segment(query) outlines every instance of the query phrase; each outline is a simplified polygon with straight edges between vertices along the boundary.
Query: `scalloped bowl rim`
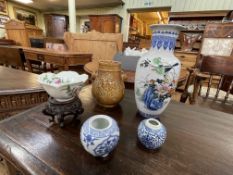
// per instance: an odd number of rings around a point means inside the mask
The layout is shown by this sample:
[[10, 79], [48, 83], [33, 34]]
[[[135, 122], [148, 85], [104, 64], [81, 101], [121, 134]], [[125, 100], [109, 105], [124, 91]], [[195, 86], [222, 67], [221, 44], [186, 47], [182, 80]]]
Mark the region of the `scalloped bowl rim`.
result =
[[[37, 80], [41, 85], [44, 85], [52, 87], [58, 89], [65, 86], [69, 85], [71, 86], [76, 84], [80, 84], [80, 85], [85, 83], [87, 81], [88, 77], [88, 75], [86, 74], [78, 74], [77, 72], [73, 71], [62, 71], [58, 73], [53, 73], [49, 72], [40, 74]], [[49, 75], [53, 76], [51, 75], [57, 76], [55, 75], [63, 74], [65, 72], [66, 74], [70, 73], [75, 74], [78, 76], [83, 78], [83, 81], [79, 81], [81, 80], [77, 81], [71, 82], [60, 84], [50, 84], [42, 80], [42, 79], [45, 75]]]

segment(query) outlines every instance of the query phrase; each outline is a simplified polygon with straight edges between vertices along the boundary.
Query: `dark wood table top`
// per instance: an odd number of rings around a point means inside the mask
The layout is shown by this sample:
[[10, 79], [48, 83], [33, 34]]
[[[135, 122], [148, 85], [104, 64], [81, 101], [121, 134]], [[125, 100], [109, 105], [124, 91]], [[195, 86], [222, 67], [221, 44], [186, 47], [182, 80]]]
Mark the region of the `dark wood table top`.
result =
[[[151, 175], [158, 174], [171, 175], [192, 174], [201, 175], [206, 174], [217, 175], [221, 174], [228, 175], [232, 175], [233, 169], [233, 116], [228, 114], [223, 113], [203, 108], [190, 106], [180, 103], [172, 102], [161, 116], [161, 122], [166, 126], [168, 134], [166, 141], [162, 148], [156, 151], [146, 151], [137, 140], [137, 129], [139, 122], [143, 119], [137, 113], [133, 90], [126, 90], [125, 96], [122, 102], [116, 107], [112, 109], [107, 109], [97, 106], [93, 99], [90, 90], [91, 86], [87, 86], [81, 91], [80, 95], [85, 111], [80, 118], [81, 122], [73, 123], [62, 129], [57, 125], [53, 125], [48, 122], [48, 117], [41, 114], [44, 104], [6, 120], [0, 123], [0, 154], [9, 161], [13, 163], [25, 174], [42, 175], [103, 175], [107, 174], [116, 175]], [[120, 140], [118, 145], [114, 152], [105, 160], [93, 157], [85, 151], [80, 142], [80, 129], [81, 125], [86, 119], [95, 114], [106, 114], [111, 116], [117, 120], [120, 128]]]
[[0, 66], [0, 95], [3, 94], [5, 94], [4, 95], [13, 93], [15, 94], [26, 92], [31, 92], [41, 90], [43, 90], [39, 83], [37, 81], [38, 75], [36, 74], [25, 71], [2, 66]]

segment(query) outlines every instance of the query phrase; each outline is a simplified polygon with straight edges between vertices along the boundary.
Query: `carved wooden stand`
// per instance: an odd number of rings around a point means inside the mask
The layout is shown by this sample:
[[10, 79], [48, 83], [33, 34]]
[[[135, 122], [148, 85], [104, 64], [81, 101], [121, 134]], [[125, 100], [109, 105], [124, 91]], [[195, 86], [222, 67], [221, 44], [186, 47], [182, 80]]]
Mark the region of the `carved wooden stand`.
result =
[[84, 112], [84, 109], [82, 108], [82, 104], [79, 98], [78, 97], [74, 97], [74, 98], [68, 101], [62, 102], [56, 101], [54, 98], [50, 97], [46, 106], [44, 110], [43, 111], [44, 114], [49, 116], [52, 117], [48, 120], [51, 122], [54, 122], [55, 120], [55, 116], [56, 116], [58, 123], [61, 126], [59, 127], [64, 127], [64, 119], [65, 117], [70, 115], [74, 115], [73, 120], [74, 121], [78, 116]]

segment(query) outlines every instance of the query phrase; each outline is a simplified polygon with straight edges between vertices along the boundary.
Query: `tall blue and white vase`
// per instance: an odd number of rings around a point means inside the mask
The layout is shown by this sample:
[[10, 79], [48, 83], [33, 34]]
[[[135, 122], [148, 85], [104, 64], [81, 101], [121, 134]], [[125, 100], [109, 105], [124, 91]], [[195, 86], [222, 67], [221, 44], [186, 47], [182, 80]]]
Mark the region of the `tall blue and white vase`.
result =
[[163, 25], [158, 25], [152, 25], [151, 28], [153, 32], [152, 38], [152, 42], [150, 50], [140, 58], [137, 64], [135, 79], [135, 96], [137, 107], [141, 115], [147, 118], [158, 118], [161, 113], [165, 110], [169, 103], [171, 99], [172, 93], [175, 91], [180, 73], [181, 66], [180, 61], [174, 56], [174, 52], [176, 41], [180, 31], [184, 28], [180, 25], [169, 24]]
[[120, 132], [119, 133], [119, 128], [116, 121], [112, 118], [106, 115], [95, 115], [85, 121], [81, 128], [80, 136], [81, 142], [85, 150], [95, 157], [106, 157], [116, 147], [119, 140]]

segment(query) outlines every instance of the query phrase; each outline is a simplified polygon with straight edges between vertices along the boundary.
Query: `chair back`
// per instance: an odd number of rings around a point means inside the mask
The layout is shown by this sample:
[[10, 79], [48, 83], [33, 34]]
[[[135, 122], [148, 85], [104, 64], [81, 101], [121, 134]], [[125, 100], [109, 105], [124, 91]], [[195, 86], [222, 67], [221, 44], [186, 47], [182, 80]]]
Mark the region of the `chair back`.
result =
[[205, 30], [203, 34], [202, 45], [200, 50], [200, 54], [203, 55], [214, 55], [225, 56], [229, 56], [233, 54], [233, 23], [208, 23], [205, 28]]
[[231, 77], [231, 81], [228, 86], [226, 90], [227, 93], [226, 94], [224, 100], [226, 101], [228, 98], [233, 86], [233, 56], [228, 57], [220, 56], [203, 56], [202, 59], [200, 67], [200, 72], [204, 73], [208, 73], [210, 76], [210, 78], [208, 80], [208, 87], [206, 93], [206, 97], [210, 96], [209, 95], [210, 89], [212, 85], [213, 77], [217, 75], [217, 76], [221, 76], [220, 77], [219, 81], [217, 85], [217, 90], [215, 96], [215, 98], [217, 98], [221, 89], [222, 88], [225, 76]]
[[16, 68], [21, 68], [19, 69], [25, 70], [24, 61], [24, 59], [23, 54], [19, 48], [12, 46], [0, 46], [0, 64], [2, 64], [8, 67], [9, 66]]
[[69, 51], [76, 52], [89, 53], [93, 55], [92, 60], [92, 61], [97, 62], [100, 60], [113, 60], [114, 55], [119, 52], [122, 52], [123, 42], [123, 35], [118, 33], [102, 33], [95, 31], [91, 31], [91, 32], [79, 34], [78, 33], [74, 33], [66, 32], [64, 35], [64, 39]]

